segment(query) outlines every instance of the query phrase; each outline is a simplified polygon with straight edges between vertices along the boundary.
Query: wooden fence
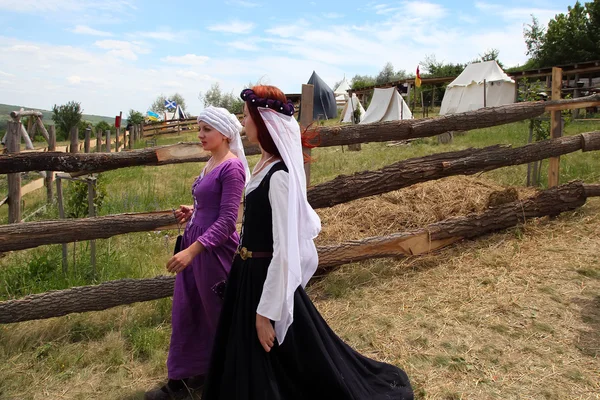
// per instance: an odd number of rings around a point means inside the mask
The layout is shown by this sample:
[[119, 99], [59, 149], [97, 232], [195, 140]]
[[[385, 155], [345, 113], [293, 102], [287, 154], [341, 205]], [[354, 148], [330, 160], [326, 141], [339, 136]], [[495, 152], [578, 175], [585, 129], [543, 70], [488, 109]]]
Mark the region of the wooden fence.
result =
[[[317, 209], [397, 189], [421, 182], [459, 174], [472, 174], [509, 165], [521, 164], [578, 151], [600, 151], [600, 131], [570, 137], [558, 137], [517, 148], [498, 146], [439, 154], [401, 161], [376, 171], [368, 171], [341, 177], [308, 189], [309, 202]], [[530, 199], [509, 203], [485, 212], [439, 222], [417, 230], [318, 248], [322, 272], [346, 263], [371, 258], [422, 254], [443, 247], [460, 240], [512, 226], [531, 218], [557, 214], [580, 207], [589, 196], [600, 196], [600, 185], [585, 185], [577, 182], [551, 188]], [[584, 98], [515, 104], [425, 120], [413, 120], [363, 125], [319, 128], [320, 147], [435, 136], [451, 130], [470, 130], [530, 119], [548, 111], [556, 111], [600, 104], [600, 95]], [[0, 303], [0, 323], [6, 323], [64, 315], [70, 313], [104, 309], [124, 304], [170, 296], [174, 278], [158, 277], [150, 279], [129, 279], [29, 296]], [[120, 234], [158, 229], [170, 226], [175, 222], [171, 211], [153, 213], [125, 214], [81, 219], [10, 224], [0, 227], [0, 251], [18, 250], [48, 244], [105, 238]], [[41, 153], [0, 155], [0, 173], [16, 174], [32, 170], [59, 170], [77, 175], [137, 165], [154, 165], [207, 160], [209, 156], [196, 144], [181, 144], [124, 153], [89, 154]], [[248, 146], [248, 153], [256, 152], [256, 148]], [[303, 111], [313, 112], [303, 105]]]

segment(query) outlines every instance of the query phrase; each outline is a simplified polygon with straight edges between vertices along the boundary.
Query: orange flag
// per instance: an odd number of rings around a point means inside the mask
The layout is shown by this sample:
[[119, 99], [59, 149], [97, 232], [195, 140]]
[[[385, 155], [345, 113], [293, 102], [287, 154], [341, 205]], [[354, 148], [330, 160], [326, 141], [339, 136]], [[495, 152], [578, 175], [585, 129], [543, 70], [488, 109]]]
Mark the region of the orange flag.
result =
[[415, 86], [417, 87], [421, 87], [422, 82], [419, 69], [419, 66], [417, 66], [415, 82]]

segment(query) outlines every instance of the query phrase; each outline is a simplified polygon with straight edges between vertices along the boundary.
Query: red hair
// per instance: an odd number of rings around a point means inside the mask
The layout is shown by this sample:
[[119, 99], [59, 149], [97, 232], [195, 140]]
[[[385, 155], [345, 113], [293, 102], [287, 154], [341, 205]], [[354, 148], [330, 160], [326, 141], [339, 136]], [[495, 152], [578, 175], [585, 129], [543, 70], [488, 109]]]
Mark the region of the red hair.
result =
[[[280, 153], [275, 144], [256, 106], [252, 105], [252, 103], [247, 101], [246, 103], [249, 112], [257, 128], [257, 135], [261, 148], [273, 155], [277, 157], [281, 157]], [[251, 88], [258, 97], [267, 98], [280, 101], [284, 103], [288, 101], [285, 95], [281, 90], [274, 86], [264, 85], [258, 85]]]
[[[246, 101], [248, 110], [257, 128], [257, 136], [261, 147], [267, 152], [280, 158], [281, 156], [258, 110], [258, 107], [253, 105], [250, 101]], [[267, 85], [258, 85], [251, 88], [258, 97], [276, 100], [286, 103], [287, 99], [284, 93], [278, 87]], [[304, 132], [301, 132], [301, 140], [303, 147], [310, 148], [316, 147], [320, 144], [311, 143], [319, 134], [310, 126], [305, 128]], [[304, 162], [312, 161], [310, 157], [303, 153]]]

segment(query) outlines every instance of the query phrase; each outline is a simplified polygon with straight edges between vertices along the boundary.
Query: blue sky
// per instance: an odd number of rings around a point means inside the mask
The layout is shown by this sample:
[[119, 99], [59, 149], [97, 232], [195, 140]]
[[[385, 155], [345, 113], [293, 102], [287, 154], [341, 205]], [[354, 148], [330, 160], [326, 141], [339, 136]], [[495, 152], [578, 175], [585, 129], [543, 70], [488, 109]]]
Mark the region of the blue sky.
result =
[[526, 62], [522, 30], [532, 13], [544, 24], [557, 13], [565, 12], [571, 1], [547, 0], [518, 1], [510, 0], [452, 1], [303, 1], [278, 2], [261, 0], [237, 0], [169, 2], [126, 0], [0, 0], [0, 103], [17, 104], [44, 109], [73, 100], [81, 102], [85, 113], [115, 115], [133, 108], [145, 112], [157, 95], [178, 92], [184, 96], [192, 113], [196, 113], [203, 107], [197, 96], [217, 81], [223, 90], [237, 93], [250, 82], [262, 82], [278, 86], [288, 93], [298, 93], [314, 69], [330, 86], [345, 76], [350, 78], [356, 74], [376, 74], [388, 60], [396, 68], [413, 72], [419, 62], [429, 55], [446, 62], [468, 62], [492, 47], [499, 49], [501, 61], [509, 67]]

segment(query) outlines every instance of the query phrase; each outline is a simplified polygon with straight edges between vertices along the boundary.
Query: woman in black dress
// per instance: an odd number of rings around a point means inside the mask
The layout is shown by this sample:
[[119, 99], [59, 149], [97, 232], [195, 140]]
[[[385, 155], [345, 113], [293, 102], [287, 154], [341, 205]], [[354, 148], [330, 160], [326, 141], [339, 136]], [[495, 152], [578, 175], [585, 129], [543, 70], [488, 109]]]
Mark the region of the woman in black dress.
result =
[[304, 291], [304, 287], [317, 268], [318, 260], [314, 239], [320, 231], [320, 219], [307, 202], [299, 125], [293, 118], [294, 107], [280, 90], [271, 86], [256, 86], [241, 93], [244, 102], [244, 124], [249, 141], [260, 144], [262, 156], [246, 189], [241, 242], [230, 273], [203, 397], [204, 400], [354, 400], [413, 399], [413, 394], [407, 374], [399, 368], [364, 357], [345, 344], [327, 325]]

